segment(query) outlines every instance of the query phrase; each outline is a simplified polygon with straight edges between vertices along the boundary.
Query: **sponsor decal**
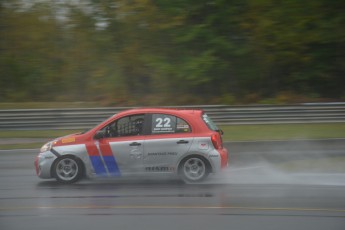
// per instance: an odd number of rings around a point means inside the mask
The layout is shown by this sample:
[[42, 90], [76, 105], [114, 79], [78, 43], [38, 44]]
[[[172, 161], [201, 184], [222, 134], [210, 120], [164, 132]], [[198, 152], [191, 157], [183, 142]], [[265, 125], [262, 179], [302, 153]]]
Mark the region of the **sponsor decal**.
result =
[[75, 142], [75, 137], [66, 137], [68, 138], [63, 138], [61, 141], [63, 144]]
[[208, 142], [198, 142], [198, 148], [202, 150], [208, 150], [209, 146]]
[[132, 149], [130, 152], [130, 158], [133, 160], [141, 159], [142, 157], [142, 153], [139, 149], [135, 148], [137, 149]]
[[158, 152], [154, 153], [148, 153], [148, 156], [176, 156], [177, 154], [177, 152]]
[[209, 157], [219, 157], [219, 155], [209, 155]]
[[174, 167], [162, 166], [153, 166], [151, 167], [145, 167], [145, 171], [150, 172], [170, 172], [175, 170], [175, 168]]
[[187, 129], [188, 130], [189, 129], [189, 125], [185, 124], [177, 124], [177, 129]]

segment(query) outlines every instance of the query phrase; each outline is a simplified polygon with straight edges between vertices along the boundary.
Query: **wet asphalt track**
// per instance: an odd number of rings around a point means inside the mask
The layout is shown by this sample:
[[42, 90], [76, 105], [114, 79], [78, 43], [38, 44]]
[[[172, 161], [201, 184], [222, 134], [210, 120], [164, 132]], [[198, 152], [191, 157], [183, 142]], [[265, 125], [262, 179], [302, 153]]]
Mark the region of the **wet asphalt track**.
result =
[[37, 152], [32, 150], [0, 151], [0, 229], [137, 229], [141, 230], [148, 229], [263, 229], [310, 229], [345, 230], [345, 174], [326, 169], [309, 171], [283, 171], [275, 166], [287, 161], [313, 158], [338, 159], [345, 156], [345, 140], [329, 140], [329, 141], [289, 143], [285, 142], [237, 143], [230, 143], [229, 149], [233, 152], [230, 168], [220, 175], [212, 176], [206, 183], [195, 185], [186, 185], [173, 178], [149, 178], [103, 179], [84, 180], [79, 183], [71, 185], [61, 185], [52, 180], [42, 180], [36, 177], [33, 166], [33, 160]]

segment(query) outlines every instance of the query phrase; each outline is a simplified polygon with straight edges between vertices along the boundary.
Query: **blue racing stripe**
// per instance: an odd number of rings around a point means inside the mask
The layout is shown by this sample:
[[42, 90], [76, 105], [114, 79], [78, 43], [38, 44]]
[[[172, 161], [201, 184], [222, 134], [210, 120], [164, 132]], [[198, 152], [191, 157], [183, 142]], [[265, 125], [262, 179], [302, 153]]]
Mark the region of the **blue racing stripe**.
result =
[[107, 167], [109, 174], [115, 176], [120, 176], [121, 174], [115, 159], [114, 156], [103, 156], [104, 161]]
[[90, 159], [91, 161], [96, 174], [101, 175], [107, 175], [107, 172], [100, 156], [90, 156]]

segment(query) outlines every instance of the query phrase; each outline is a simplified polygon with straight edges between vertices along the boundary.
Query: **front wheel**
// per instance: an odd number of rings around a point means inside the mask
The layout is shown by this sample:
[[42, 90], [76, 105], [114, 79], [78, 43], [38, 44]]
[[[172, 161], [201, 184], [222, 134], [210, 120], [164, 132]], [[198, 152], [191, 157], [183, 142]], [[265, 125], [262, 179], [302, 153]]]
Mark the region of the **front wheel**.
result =
[[193, 156], [187, 158], [182, 161], [179, 167], [179, 174], [182, 180], [187, 183], [193, 183], [200, 182], [207, 178], [208, 175], [210, 170], [209, 169], [209, 164], [202, 158], [198, 156]]
[[83, 166], [80, 160], [74, 157], [70, 156], [64, 156], [57, 160], [54, 166], [53, 170], [56, 180], [62, 183], [73, 183], [77, 181], [82, 178], [83, 172]]

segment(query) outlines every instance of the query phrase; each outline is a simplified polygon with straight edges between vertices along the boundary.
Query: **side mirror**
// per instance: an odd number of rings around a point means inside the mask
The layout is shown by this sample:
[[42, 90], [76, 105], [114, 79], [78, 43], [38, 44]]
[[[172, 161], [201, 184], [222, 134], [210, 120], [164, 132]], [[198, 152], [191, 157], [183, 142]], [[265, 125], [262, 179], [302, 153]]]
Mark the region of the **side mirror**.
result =
[[98, 140], [104, 138], [105, 136], [105, 131], [101, 130], [99, 130], [99, 132], [98, 130], [94, 136], [94, 139]]
[[219, 135], [222, 135], [224, 134], [223, 130], [219, 129], [220, 130], [216, 130], [221, 134]]

